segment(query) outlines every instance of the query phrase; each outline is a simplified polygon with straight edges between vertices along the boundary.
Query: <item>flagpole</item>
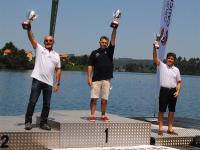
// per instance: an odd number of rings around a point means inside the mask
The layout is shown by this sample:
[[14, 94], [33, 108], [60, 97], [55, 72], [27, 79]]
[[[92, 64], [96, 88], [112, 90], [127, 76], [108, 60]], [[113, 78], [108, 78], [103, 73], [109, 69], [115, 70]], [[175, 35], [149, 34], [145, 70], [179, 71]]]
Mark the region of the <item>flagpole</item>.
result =
[[57, 14], [59, 0], [52, 0], [51, 14], [50, 27], [49, 35], [50, 35], [54, 37], [55, 31], [56, 22]]

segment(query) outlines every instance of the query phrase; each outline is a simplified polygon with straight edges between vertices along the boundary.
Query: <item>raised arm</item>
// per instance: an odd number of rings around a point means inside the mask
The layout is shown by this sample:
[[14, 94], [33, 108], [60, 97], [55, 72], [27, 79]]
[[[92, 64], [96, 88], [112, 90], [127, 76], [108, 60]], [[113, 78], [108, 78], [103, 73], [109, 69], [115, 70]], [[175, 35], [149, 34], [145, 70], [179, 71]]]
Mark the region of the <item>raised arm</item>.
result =
[[111, 43], [114, 47], [115, 45], [116, 38], [116, 34], [117, 30], [116, 32], [117, 28], [113, 28], [113, 30], [111, 36]]
[[37, 45], [37, 42], [35, 38], [34, 37], [33, 33], [31, 29], [31, 25], [32, 21], [30, 20], [26, 20], [25, 23], [26, 21], [29, 25], [29, 28], [27, 29], [27, 33], [29, 40], [31, 43], [33, 48], [36, 49]]
[[160, 65], [160, 59], [158, 58], [157, 51], [158, 47], [154, 46], [158, 43], [154, 43], [157, 42], [156, 40], [153, 44], [153, 60], [154, 62], [157, 66]]

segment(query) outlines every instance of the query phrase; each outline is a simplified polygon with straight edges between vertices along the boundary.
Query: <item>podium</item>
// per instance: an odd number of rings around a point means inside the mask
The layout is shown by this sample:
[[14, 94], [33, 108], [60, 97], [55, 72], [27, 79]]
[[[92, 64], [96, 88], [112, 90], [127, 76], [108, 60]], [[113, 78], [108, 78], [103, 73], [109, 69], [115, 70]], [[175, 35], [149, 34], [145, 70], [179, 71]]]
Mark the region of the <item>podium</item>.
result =
[[90, 122], [88, 117], [91, 112], [84, 110], [72, 110], [68, 111], [58, 110], [56, 111], [51, 111], [49, 117], [48, 121], [52, 128], [52, 131], [45, 131], [38, 128], [38, 124], [40, 119], [39, 113], [35, 114], [36, 116], [36, 121], [32, 130], [28, 131], [24, 130], [24, 116], [10, 117], [0, 117], [0, 122], [4, 121], [4, 125], [1, 124], [0, 136], [8, 137], [9, 141], [4, 144], [8, 146], [7, 150], [8, 149], [15, 149], [26, 150], [24, 149], [38, 150], [58, 148], [75, 148], [98, 147], [104, 147], [125, 146], [150, 145], [151, 128], [151, 124], [147, 122], [121, 117], [116, 115], [108, 114], [110, 121], [106, 122], [101, 121], [100, 116], [100, 112], [96, 112], [97, 121], [93, 122]]

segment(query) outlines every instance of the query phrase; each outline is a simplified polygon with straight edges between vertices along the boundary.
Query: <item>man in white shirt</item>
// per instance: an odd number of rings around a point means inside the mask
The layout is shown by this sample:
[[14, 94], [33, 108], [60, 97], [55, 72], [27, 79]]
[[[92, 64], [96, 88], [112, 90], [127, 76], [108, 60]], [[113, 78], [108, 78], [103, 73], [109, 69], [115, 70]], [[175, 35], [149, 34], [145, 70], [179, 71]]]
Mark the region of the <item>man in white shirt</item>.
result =
[[159, 103], [159, 107], [158, 120], [159, 128], [158, 135], [163, 135], [163, 116], [165, 111], [166, 113], [166, 110], [167, 106], [169, 111], [168, 116], [168, 128], [167, 133], [170, 134], [176, 134], [173, 129], [174, 116], [176, 103], [177, 102], [177, 98], [180, 94], [181, 85], [181, 81], [180, 72], [178, 68], [174, 66], [174, 62], [176, 59], [176, 55], [173, 53], [168, 53], [166, 59], [166, 64], [164, 63], [158, 58], [157, 51], [159, 45], [158, 44], [156, 40], [153, 45], [153, 58], [154, 62], [157, 66], [158, 70], [160, 74], [160, 86]]
[[31, 75], [32, 79], [33, 77], [31, 92], [25, 118], [25, 129], [27, 130], [31, 130], [32, 128], [32, 116], [34, 112], [34, 109], [39, 97], [41, 92], [43, 92], [43, 106], [41, 114], [40, 124], [40, 128], [46, 130], [51, 130], [51, 128], [48, 124], [47, 122], [50, 109], [50, 104], [52, 92], [54, 73], [55, 71], [56, 77], [56, 82], [54, 86], [54, 91], [57, 92], [59, 88], [60, 82], [61, 70], [61, 66], [59, 54], [53, 50], [54, 40], [55, 39], [51, 36], [45, 36], [44, 39], [44, 47], [39, 44], [34, 37], [32, 32], [31, 29], [31, 20], [26, 20], [27, 23], [28, 21], [28, 26], [27, 31], [28, 37], [35, 51], [35, 64], [34, 69]]

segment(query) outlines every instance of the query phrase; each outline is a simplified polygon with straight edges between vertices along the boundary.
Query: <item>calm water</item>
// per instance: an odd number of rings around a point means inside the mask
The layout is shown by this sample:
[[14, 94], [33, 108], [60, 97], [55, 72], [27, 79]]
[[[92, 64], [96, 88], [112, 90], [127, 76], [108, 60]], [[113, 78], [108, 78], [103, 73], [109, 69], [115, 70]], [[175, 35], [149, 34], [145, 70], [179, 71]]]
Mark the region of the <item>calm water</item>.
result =
[[[154, 112], [155, 100], [155, 74], [129, 73], [114, 73], [114, 77], [112, 81], [112, 89], [110, 97], [108, 104], [107, 112], [117, 114], [124, 116], [142, 116], [149, 117], [153, 116]], [[0, 115], [20, 115], [25, 113], [27, 105], [30, 92], [31, 83], [32, 79], [30, 77], [31, 71], [17, 72], [19, 71], [0, 71]], [[62, 73], [62, 79], [59, 93], [54, 93], [52, 97], [51, 109], [60, 109], [69, 110], [74, 109], [83, 110], [89, 109], [89, 99], [90, 95], [89, 88], [87, 85], [87, 74], [84, 72], [72, 72], [66, 71]], [[176, 116], [193, 118], [200, 119], [200, 108], [199, 110], [200, 102], [200, 76], [182, 76], [182, 80], [183, 84], [181, 94], [178, 101], [177, 105], [177, 109]], [[41, 111], [42, 101], [42, 96], [40, 96], [35, 111]], [[98, 102], [97, 110], [100, 110], [100, 102]]]

